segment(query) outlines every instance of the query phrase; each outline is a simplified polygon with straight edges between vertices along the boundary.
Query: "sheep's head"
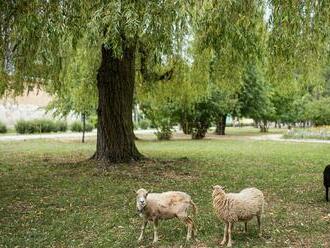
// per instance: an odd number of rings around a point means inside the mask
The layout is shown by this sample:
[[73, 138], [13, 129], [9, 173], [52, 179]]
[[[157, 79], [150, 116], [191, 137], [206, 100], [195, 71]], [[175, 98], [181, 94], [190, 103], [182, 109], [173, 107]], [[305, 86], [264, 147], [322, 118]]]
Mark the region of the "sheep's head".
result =
[[213, 191], [213, 195], [218, 194], [216, 195], [221, 194], [225, 194], [224, 188], [225, 188], [224, 186], [216, 185], [214, 186], [212, 186]]
[[137, 198], [136, 196], [136, 204], [138, 212], [140, 212], [141, 213], [145, 207], [147, 203], [147, 196], [149, 192], [146, 190], [142, 188], [136, 191]]

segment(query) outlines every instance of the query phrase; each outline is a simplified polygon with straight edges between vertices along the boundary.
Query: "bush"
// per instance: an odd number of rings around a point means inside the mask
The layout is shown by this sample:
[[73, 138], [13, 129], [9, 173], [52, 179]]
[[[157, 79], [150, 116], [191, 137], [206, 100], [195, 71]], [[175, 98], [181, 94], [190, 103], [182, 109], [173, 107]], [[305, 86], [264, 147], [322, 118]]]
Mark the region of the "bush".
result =
[[20, 120], [16, 123], [15, 128], [16, 132], [20, 134], [44, 133], [57, 132], [62, 131], [60, 132], [65, 132], [67, 129], [67, 123], [63, 121], [57, 121], [55, 122], [51, 120], [43, 119], [37, 119], [35, 120], [26, 121], [24, 120]]
[[54, 121], [42, 119], [32, 120], [32, 124], [35, 128], [35, 132], [38, 133], [44, 133], [57, 132], [56, 126]]
[[139, 122], [139, 127], [142, 129], [148, 129], [150, 126], [150, 121], [148, 119], [144, 119]]
[[17, 133], [22, 134], [31, 134], [36, 132], [36, 129], [32, 122], [32, 121], [19, 120], [15, 125], [15, 129]]
[[[71, 131], [74, 132], [82, 132], [83, 130], [83, 123], [79, 121], [76, 121], [71, 124]], [[87, 122], [86, 121], [85, 127], [85, 131], [87, 132], [91, 132], [93, 129], [93, 125], [91, 123]]]
[[55, 123], [56, 131], [59, 132], [66, 132], [68, 127], [67, 124], [67, 122], [65, 121], [56, 121]]
[[6, 133], [7, 131], [6, 125], [1, 122], [0, 123], [0, 133]]
[[172, 133], [173, 133], [171, 129], [169, 128], [162, 128], [162, 129], [156, 132], [155, 133], [156, 136], [158, 140], [170, 140], [172, 137]]

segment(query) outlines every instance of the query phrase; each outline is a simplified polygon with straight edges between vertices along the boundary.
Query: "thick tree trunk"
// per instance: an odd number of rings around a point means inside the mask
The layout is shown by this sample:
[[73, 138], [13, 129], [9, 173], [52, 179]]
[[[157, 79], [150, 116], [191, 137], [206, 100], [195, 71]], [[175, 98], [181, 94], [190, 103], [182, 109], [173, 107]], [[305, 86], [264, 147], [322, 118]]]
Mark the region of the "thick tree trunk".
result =
[[219, 118], [217, 122], [217, 125], [215, 133], [219, 135], [225, 135], [226, 121], [227, 115], [223, 115], [219, 116]]
[[135, 136], [133, 132], [132, 112], [133, 104], [133, 97], [135, 78], [135, 47], [124, 47], [122, 57], [118, 58], [114, 55], [112, 49], [102, 45], [102, 58], [100, 67], [97, 76], [97, 86], [99, 95], [98, 106], [98, 115], [97, 140], [96, 151], [92, 158], [99, 161], [114, 163], [128, 162], [134, 160], [138, 160], [143, 157], [136, 148], [135, 143]]

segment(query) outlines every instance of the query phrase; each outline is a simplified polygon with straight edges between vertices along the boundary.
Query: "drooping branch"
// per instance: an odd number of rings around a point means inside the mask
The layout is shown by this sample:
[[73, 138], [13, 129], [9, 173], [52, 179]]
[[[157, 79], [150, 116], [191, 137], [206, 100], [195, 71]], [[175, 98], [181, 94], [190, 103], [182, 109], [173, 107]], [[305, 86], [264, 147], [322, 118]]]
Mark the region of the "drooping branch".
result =
[[156, 72], [149, 69], [148, 66], [148, 57], [150, 54], [147, 48], [141, 43], [140, 42], [138, 50], [140, 57], [140, 71], [144, 81], [150, 82], [161, 81], [167, 81], [171, 80], [172, 77], [174, 72], [174, 67], [171, 68], [167, 71], [161, 74], [157, 73]]

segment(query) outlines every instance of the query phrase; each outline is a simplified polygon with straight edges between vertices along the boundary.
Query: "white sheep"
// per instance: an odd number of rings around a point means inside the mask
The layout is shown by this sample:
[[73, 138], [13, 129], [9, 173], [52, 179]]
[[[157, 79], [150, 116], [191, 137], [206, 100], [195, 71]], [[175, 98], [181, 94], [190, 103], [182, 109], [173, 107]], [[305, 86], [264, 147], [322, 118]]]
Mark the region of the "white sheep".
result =
[[160, 193], [148, 193], [148, 191], [144, 189], [140, 189], [136, 191], [137, 196], [136, 199], [137, 209], [141, 217], [143, 217], [143, 223], [141, 229], [141, 233], [138, 239], [139, 243], [143, 238], [144, 230], [148, 222], [148, 221], [152, 221], [154, 226], [154, 237], [153, 241], [154, 243], [158, 241], [158, 236], [157, 231], [158, 225], [158, 221], [162, 219], [168, 219], [177, 218], [185, 224], [186, 224], [188, 228], [187, 235], [186, 239], [188, 240], [196, 235], [196, 230], [195, 225], [192, 219], [188, 215], [188, 211], [191, 206], [194, 216], [196, 213], [196, 207], [190, 196], [184, 192], [172, 191]]
[[245, 222], [245, 233], [247, 230], [247, 222], [255, 216], [257, 217], [259, 231], [259, 235], [261, 235], [261, 215], [263, 211], [264, 202], [264, 198], [263, 193], [259, 190], [255, 188], [247, 188], [238, 193], [228, 193], [226, 194], [222, 186], [217, 185], [213, 187], [213, 192], [212, 196], [213, 200], [213, 207], [218, 217], [225, 222], [225, 226], [223, 239], [220, 245], [225, 245], [228, 235], [228, 242], [227, 247], [232, 247], [232, 240], [231, 235], [233, 226], [235, 222]]

